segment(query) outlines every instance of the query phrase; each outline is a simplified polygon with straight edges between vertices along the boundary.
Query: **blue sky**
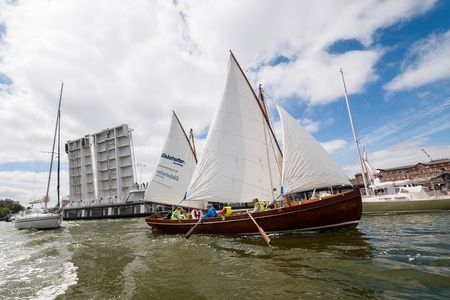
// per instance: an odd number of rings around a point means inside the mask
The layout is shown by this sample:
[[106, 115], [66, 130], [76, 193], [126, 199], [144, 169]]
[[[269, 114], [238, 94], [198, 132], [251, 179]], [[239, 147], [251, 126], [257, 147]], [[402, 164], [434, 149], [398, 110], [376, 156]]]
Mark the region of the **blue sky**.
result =
[[[57, 2], [37, 1], [0, 2], [0, 133], [3, 139], [0, 161], [0, 198], [11, 197], [24, 202], [43, 195], [40, 187], [46, 181], [50, 146], [61, 79], [65, 82], [62, 109], [62, 137], [65, 141], [125, 123], [134, 129], [136, 161], [144, 164], [143, 177], [149, 180], [167, 132], [172, 109], [176, 111], [185, 128], [192, 128], [197, 132], [198, 146], [202, 147], [213, 114], [220, 100], [226, 76], [228, 49], [232, 49], [255, 89], [262, 82], [270, 104], [281, 104], [321, 142], [349, 176], [359, 171], [338, 68], [343, 67], [357, 131], [374, 167], [385, 168], [429, 160], [420, 149], [425, 149], [433, 159], [450, 158], [450, 43], [450, 2], [434, 0], [348, 1], [325, 0], [312, 2], [284, 1], [282, 5], [271, 1], [160, 1], [111, 4], [107, 1], [68, 0]], [[63, 194], [68, 192], [66, 158], [63, 154]], [[275, 127], [279, 126], [278, 117], [272, 108]]]

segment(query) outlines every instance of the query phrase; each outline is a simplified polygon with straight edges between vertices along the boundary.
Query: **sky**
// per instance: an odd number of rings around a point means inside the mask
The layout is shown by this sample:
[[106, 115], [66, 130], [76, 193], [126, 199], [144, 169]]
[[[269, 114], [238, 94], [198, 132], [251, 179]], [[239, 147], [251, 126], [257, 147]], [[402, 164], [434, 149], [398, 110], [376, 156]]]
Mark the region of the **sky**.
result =
[[[64, 81], [61, 128], [62, 141], [71, 140], [125, 123], [133, 128], [136, 162], [145, 165], [137, 169], [138, 180], [149, 181], [167, 133], [172, 110], [176, 112], [185, 128], [193, 128], [200, 148], [204, 142], [212, 116], [220, 101], [226, 78], [229, 50], [233, 51], [255, 90], [260, 82], [265, 90], [275, 131], [279, 132], [279, 119], [273, 105], [281, 105], [299, 121], [329, 152], [350, 178], [359, 171], [357, 156], [345, 102], [342, 81], [339, 69], [343, 68], [357, 134], [374, 168], [387, 168], [429, 161], [422, 148], [434, 159], [450, 157], [450, 2], [437, 0], [333, 1], [231, 1], [227, 0], [167, 1], [116, 1], [58, 0], [0, 1], [0, 198], [11, 198], [24, 204], [45, 194], [53, 132], [61, 81]], [[64, 153], [62, 157], [62, 195], [69, 194], [67, 157]]]

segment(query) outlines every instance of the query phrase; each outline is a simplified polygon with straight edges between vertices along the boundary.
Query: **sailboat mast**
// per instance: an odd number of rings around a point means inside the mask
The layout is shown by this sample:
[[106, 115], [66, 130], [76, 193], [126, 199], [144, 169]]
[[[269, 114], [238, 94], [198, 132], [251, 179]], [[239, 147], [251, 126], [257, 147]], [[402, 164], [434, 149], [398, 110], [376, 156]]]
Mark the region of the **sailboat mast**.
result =
[[[274, 189], [272, 179], [272, 175], [270, 165], [269, 152], [267, 142], [266, 126], [266, 122], [263, 118], [264, 135], [265, 141], [266, 154], [268, 167], [269, 172], [269, 176], [271, 188], [272, 200], [276, 199], [275, 198], [274, 193]], [[261, 104], [263, 112], [264, 115], [267, 120], [270, 120], [269, 117], [264, 97], [261, 83], [259, 86], [259, 92]]]
[[[49, 193], [51, 177], [52, 170], [53, 164], [54, 153], [55, 149], [56, 137], [58, 129], [60, 118], [60, 111], [61, 103], [63, 88], [64, 83], [62, 81], [61, 86], [60, 95], [58, 104], [58, 108], [56, 124], [54, 134], [53, 141], [50, 164], [48, 180], [47, 184], [47, 188], [45, 198], [45, 209], [47, 209], [47, 203], [49, 200]], [[59, 202], [59, 198], [58, 196], [58, 200]]]
[[[58, 114], [58, 153], [57, 151], [58, 156], [57, 163], [58, 161], [57, 168], [57, 207], [59, 210], [60, 206], [60, 159], [61, 151], [60, 147], [61, 143], [60, 144], [61, 135], [60, 131], [61, 123], [61, 114], [60, 107], [59, 105]], [[61, 90], [60, 99], [62, 96], [62, 87]]]
[[197, 157], [195, 144], [195, 140], [194, 135], [192, 127], [190, 130], [190, 134], [189, 138], [191, 141], [192, 150], [195, 158]]
[[261, 104], [265, 115], [267, 118], [268, 119], [270, 120], [268, 114], [266, 103], [264, 98], [262, 86], [263, 85], [259, 84], [259, 92]]
[[348, 95], [345, 81], [344, 76], [343, 70], [341, 67], [340, 71], [343, 83], [344, 89], [347, 108], [351, 125], [353, 136], [357, 150], [358, 158], [361, 167], [363, 183], [364, 183], [365, 193], [367, 195], [369, 195], [367, 185], [366, 179], [365, 177], [363, 164], [360, 151], [359, 142], [359, 141], [356, 136], [354, 124], [352, 115], [348, 98]]

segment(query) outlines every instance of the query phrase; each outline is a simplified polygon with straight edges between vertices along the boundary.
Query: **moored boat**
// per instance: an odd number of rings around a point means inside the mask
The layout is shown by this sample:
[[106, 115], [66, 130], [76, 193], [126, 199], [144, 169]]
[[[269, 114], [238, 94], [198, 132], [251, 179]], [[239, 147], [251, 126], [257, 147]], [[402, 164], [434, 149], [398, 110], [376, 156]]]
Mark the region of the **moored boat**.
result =
[[62, 221], [62, 217], [61, 213], [53, 213], [44, 211], [36, 210], [31, 211], [24, 211], [18, 214], [14, 222], [15, 228], [19, 230], [24, 229], [52, 229], [60, 227]]
[[[438, 210], [450, 210], [450, 196], [446, 195], [440, 195], [435, 190], [432, 196], [424, 190], [422, 186], [402, 186], [396, 187], [396, 182], [384, 182], [378, 185], [369, 187], [372, 195], [362, 197], [363, 205], [363, 212], [366, 213], [391, 212], [414, 212]], [[381, 190], [383, 194], [375, 194], [375, 190], [379, 193]]]
[[[60, 98], [59, 96], [57, 115], [52, 148], [46, 192], [45, 196], [38, 200], [30, 202], [30, 204], [40, 204], [44, 206], [40, 209], [34, 209], [30, 208], [17, 214], [15, 218], [15, 228], [19, 230], [24, 229], [52, 229], [60, 227], [62, 220], [62, 214], [60, 210], [60, 139], [61, 107], [61, 103], [63, 88], [63, 83], [61, 83]], [[50, 200], [50, 186], [55, 148], [56, 142], [58, 146], [56, 155], [57, 157], [57, 177], [56, 179], [57, 183], [57, 207], [51, 212], [47, 207]]]

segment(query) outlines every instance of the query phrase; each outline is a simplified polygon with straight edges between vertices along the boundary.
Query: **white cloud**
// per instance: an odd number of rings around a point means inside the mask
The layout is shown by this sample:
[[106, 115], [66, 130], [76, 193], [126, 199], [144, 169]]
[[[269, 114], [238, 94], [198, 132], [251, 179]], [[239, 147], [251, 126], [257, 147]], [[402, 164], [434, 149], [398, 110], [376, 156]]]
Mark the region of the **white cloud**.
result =
[[[124, 123], [135, 129], [134, 133], [137, 161], [148, 165], [143, 170], [143, 177], [149, 178], [163, 143], [173, 108], [177, 113], [185, 127], [200, 132], [208, 126], [221, 95], [225, 79], [227, 50], [233, 49], [250, 78], [262, 80], [274, 97], [299, 96], [313, 104], [330, 102], [342, 95], [338, 68], [345, 67], [350, 92], [361, 92], [366, 84], [376, 78], [373, 67], [384, 51], [372, 45], [372, 37], [377, 30], [426, 12], [434, 5], [435, 0], [419, 1], [321, 1], [310, 3], [291, 1], [280, 3], [269, 1], [249, 1], [243, 2], [223, 1], [145, 1], [121, 2], [76, 0], [56, 1], [35, 0], [16, 2], [12, 5], [2, 2], [0, 12], [0, 22], [7, 28], [0, 42], [0, 72], [12, 80], [13, 84], [0, 87], [0, 135], [2, 139], [0, 157], [0, 163], [33, 160], [38, 152], [50, 148], [60, 80], [65, 82], [62, 109], [62, 140], [68, 140]], [[344, 39], [357, 39], [368, 49], [332, 55], [326, 51], [331, 44]], [[281, 55], [288, 57], [291, 63], [271, 67], [268, 62]], [[15, 181], [13, 173], [3, 173], [3, 180]]]
[[308, 132], [313, 133], [317, 132], [319, 129], [321, 124], [320, 121], [312, 121], [314, 120], [307, 118], [305, 118], [300, 120], [301, 125], [305, 128]]
[[374, 66], [382, 54], [382, 50], [369, 50], [365, 51], [351, 51], [338, 55], [329, 54], [323, 51], [299, 58], [289, 63], [281, 64], [274, 66], [263, 66], [259, 74], [261, 82], [267, 82], [266, 90], [270, 90], [273, 97], [278, 98], [299, 97], [312, 104], [324, 104], [333, 101], [337, 98], [343, 96], [344, 92], [339, 69], [344, 66], [349, 93], [358, 93], [362, 92], [365, 84], [376, 79]]
[[[39, 199], [45, 195], [48, 178], [48, 172], [16, 171], [2, 171], [0, 174], [0, 199], [9, 198], [20, 201], [23, 206], [27, 205], [30, 201]], [[61, 180], [60, 178], [61, 188], [61, 197], [68, 195], [69, 191], [68, 173], [65, 171], [60, 172]], [[49, 206], [55, 206], [57, 201], [56, 196], [56, 180], [52, 180], [50, 187], [50, 201]]]
[[347, 146], [347, 142], [345, 140], [339, 139], [334, 139], [336, 140], [331, 140], [326, 142], [322, 142], [321, 145], [331, 154], [341, 149], [343, 149]]
[[440, 80], [450, 78], [450, 30], [441, 34], [434, 34], [421, 41], [416, 42], [412, 47], [409, 53], [409, 59], [405, 61], [402, 67], [402, 72], [398, 75], [390, 82], [385, 87], [387, 90], [392, 91], [407, 90], [428, 84]]

